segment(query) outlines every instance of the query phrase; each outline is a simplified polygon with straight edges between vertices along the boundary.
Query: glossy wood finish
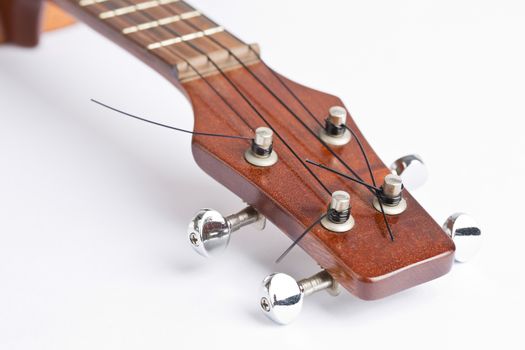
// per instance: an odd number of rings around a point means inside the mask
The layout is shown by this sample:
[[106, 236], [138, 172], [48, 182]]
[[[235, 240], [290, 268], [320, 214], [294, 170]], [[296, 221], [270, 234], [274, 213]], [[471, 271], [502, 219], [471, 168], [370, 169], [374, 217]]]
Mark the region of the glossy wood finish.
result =
[[[7, 41], [24, 46], [33, 46], [37, 44], [40, 31], [49, 31], [61, 28], [74, 23], [73, 18], [61, 10], [55, 5], [51, 3], [44, 3], [43, 9], [38, 1], [26, 2], [24, 6], [18, 7], [14, 6], [15, 1], [2, 0], [0, 3], [0, 43]], [[42, 10], [43, 12], [43, 21], [40, 20]]]
[[[132, 42], [141, 49], [147, 51], [149, 56], [155, 57], [173, 68], [177, 74], [177, 80], [184, 81], [197, 78], [201, 75], [217, 74], [217, 67], [208, 61], [208, 56], [213, 58], [214, 62], [223, 70], [227, 70], [239, 67], [239, 63], [228, 54], [229, 49], [246, 64], [251, 64], [258, 61], [258, 57], [247, 44], [234, 37], [221, 26], [185, 2], [176, 0], [164, 0], [164, 3], [144, 6], [152, 2], [143, 0], [115, 0], [83, 5], [77, 0], [59, 1], [67, 4], [71, 8], [76, 7], [75, 11], [83, 11], [100, 24], [103, 24], [120, 33], [122, 38]], [[221, 46], [209, 39], [209, 36], [220, 42]], [[210, 30], [212, 34], [206, 35]], [[122, 14], [123, 8], [126, 13]]]
[[[442, 230], [409, 193], [404, 193], [409, 207], [402, 215], [388, 219], [395, 236], [393, 243], [389, 238], [382, 216], [372, 206], [373, 195], [362, 187], [319, 169], [314, 170], [330, 190], [345, 190], [351, 193], [356, 226], [347, 235], [335, 235], [318, 226], [302, 240], [300, 246], [350, 292], [363, 299], [377, 299], [438, 277], [449, 271], [453, 260], [454, 244]], [[277, 137], [274, 146], [281, 160], [271, 168], [257, 168], [246, 162], [242, 156], [249, 145], [248, 141], [195, 136], [192, 149], [196, 161], [206, 172], [261, 212], [291, 238], [295, 238], [326, 210], [330, 197]], [[161, 55], [145, 48], [143, 38], [123, 35], [120, 25], [100, 19], [94, 11], [79, 7], [77, 0], [55, 0], [58, 4], [131, 52], [155, 69], [176, 85], [190, 99], [195, 111], [195, 131], [247, 136], [252, 136], [255, 128], [265, 124], [221, 74], [182, 83], [178, 82], [176, 66], [179, 62], [169, 61], [172, 54], [183, 58], [196, 50], [186, 42], [169, 49], [169, 54]], [[243, 67], [225, 73], [303, 160], [309, 158], [347, 173], [340, 163], [273, 97]], [[318, 132], [320, 128], [281, 84], [263, 63], [256, 63], [249, 68], [312, 129]], [[313, 112], [319, 122], [325, 118], [329, 107], [343, 104], [338, 98], [307, 88], [286, 80], [287, 84]], [[335, 151], [366, 180], [370, 181], [364, 161], [355, 141]], [[378, 182], [389, 172], [357, 129], [351, 119], [348, 124], [356, 131], [363, 142]], [[206, 39], [192, 43], [206, 52], [216, 44]], [[145, 18], [126, 15], [126, 23], [141, 23]], [[220, 97], [218, 93], [248, 122], [244, 123]], [[121, 0], [112, 0], [111, 4], [116, 7], [124, 5]], [[150, 36], [158, 35], [159, 31], [151, 30]]]
[[2, 0], [0, 3], [0, 15], [2, 16], [3, 32], [5, 40], [21, 46], [34, 46], [37, 44], [41, 26], [41, 17], [42, 1], [36, 0]]
[[[352, 194], [353, 215], [357, 225], [346, 235], [338, 235], [328, 232], [319, 225], [303, 239], [300, 245], [310, 255], [350, 292], [363, 299], [377, 299], [438, 277], [448, 272], [453, 262], [454, 244], [442, 230], [409, 193], [404, 194], [409, 204], [407, 211], [400, 216], [388, 218], [395, 236], [394, 243], [389, 239], [382, 215], [372, 207], [373, 195], [361, 186], [319, 169], [314, 170], [331, 191], [344, 190]], [[326, 211], [330, 197], [278, 139], [274, 144], [281, 160], [272, 168], [257, 168], [247, 163], [242, 156], [249, 143], [241, 141], [219, 140], [196, 136], [193, 140], [193, 153], [198, 164], [208, 173], [261, 212], [291, 238], [295, 239], [308, 226]], [[335, 158], [260, 85], [244, 70], [240, 69], [226, 74], [248, 95], [265, 117], [303, 159], [311, 159], [348, 173]], [[231, 111], [201, 79], [183, 85], [191, 99], [195, 114], [195, 131], [242, 135], [249, 135], [253, 132], [235, 116]], [[321, 121], [325, 118], [329, 107], [343, 104], [338, 98], [312, 90], [286, 80], [288, 85], [305, 103]], [[317, 125], [262, 63], [251, 68], [312, 129], [318, 131]], [[265, 125], [221, 76], [215, 76], [207, 79], [227, 97], [248, 121], [252, 128]], [[354, 139], [349, 145], [337, 149], [337, 153], [366, 180], [370, 182], [365, 163]], [[382, 179], [389, 171], [374, 152], [351, 119], [348, 125], [358, 132], [370, 160], [376, 179]]]

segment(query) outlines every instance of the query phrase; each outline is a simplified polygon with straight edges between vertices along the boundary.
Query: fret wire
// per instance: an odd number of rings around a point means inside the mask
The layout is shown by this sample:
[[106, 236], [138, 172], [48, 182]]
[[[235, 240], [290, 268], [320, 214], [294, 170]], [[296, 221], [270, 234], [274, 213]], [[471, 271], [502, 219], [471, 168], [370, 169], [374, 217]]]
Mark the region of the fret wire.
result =
[[[324, 127], [320, 121], [316, 118], [314, 114], [298, 96], [294, 92], [283, 80], [276, 72], [263, 61], [261, 60], [262, 64], [271, 72], [273, 76], [277, 78], [280, 83], [292, 96], [302, 107], [317, 124], [322, 128]], [[346, 127], [349, 132], [353, 135], [357, 142], [361, 152], [365, 160], [373, 185], [376, 186], [376, 182], [372, 170], [365, 152], [363, 147], [359, 139], [353, 130], [347, 126]], [[388, 222], [385, 217], [385, 223], [389, 232], [392, 238], [392, 233]], [[249, 50], [253, 52], [256, 56], [256, 57], [260, 58], [259, 53], [249, 46]], [[230, 32], [228, 33], [239, 41], [242, 42], [239, 38]], [[348, 168], [345, 162], [336, 156], [345, 167]], [[355, 172], [349, 169], [353, 174], [353, 175], [362, 180]], [[385, 216], [384, 210], [382, 211], [383, 216]]]
[[[321, 142], [342, 164], [346, 168], [356, 177], [360, 180], [363, 181], [361, 177], [341, 158], [333, 152], [333, 150], [322, 140], [297, 116], [292, 112], [291, 112], [297, 120]], [[373, 189], [368, 188], [376, 197], [378, 201], [381, 210], [380, 210], [389, 235], [392, 242], [394, 241], [394, 237], [382, 203], [378, 193], [374, 193]], [[359, 147], [364, 158], [372, 180], [374, 188], [376, 186], [376, 182], [368, 160], [368, 158], [358, 137], [350, 128], [345, 127], [351, 132], [359, 146]], [[284, 107], [288, 108], [272, 91], [268, 89], [266, 85], [258, 79], [256, 75], [234, 54], [228, 49], [230, 55], [234, 56], [236, 60], [258, 80]], [[288, 87], [288, 89], [296, 100], [315, 118], [313, 114], [293, 92]], [[279, 80], [282, 84], [286, 86], [284, 83], [276, 73], [264, 63], [263, 63]], [[318, 123], [322, 126], [322, 124]]]
[[[332, 195], [330, 191], [317, 176], [302, 160], [302, 159], [286, 141], [271, 125], [268, 121], [255, 107], [251, 102], [225, 74], [219, 66], [204, 52], [186, 40], [184, 43], [205, 56], [208, 60], [228, 82], [234, 89], [246, 102], [255, 113], [273, 130], [275, 134], [292, 154], [315, 180], [319, 183], [322, 188], [326, 191], [328, 195]], [[171, 46], [166, 48], [168, 50], [175, 56], [183, 60], [195, 72], [234, 113], [253, 131], [253, 127], [248, 123], [237, 109], [231, 105], [228, 101], [209, 81], [197, 68], [193, 66], [189, 60], [182, 56], [176, 51], [171, 50], [175, 47]], [[166, 26], [153, 27], [152, 30], [165, 30], [170, 32], [178, 37], [184, 37], [174, 30]], [[151, 20], [156, 20], [152, 15], [145, 11], [140, 12], [141, 16], [146, 16]], [[149, 32], [145, 31], [146, 34], [151, 37]], [[133, 6], [130, 5], [123, 8], [129, 8]], [[114, 11], [107, 11], [104, 13], [109, 13]], [[128, 3], [129, 3], [129, 0], [123, 0]], [[176, 2], [168, 0], [163, 0], [165, 1]], [[130, 12], [139, 12], [134, 10]], [[125, 10], [121, 9], [120, 13]]]
[[[241, 59], [236, 56], [230, 49], [212, 37], [208, 38], [218, 45], [224, 48], [241, 66], [263, 86], [271, 95], [279, 101], [281, 105], [287, 109], [292, 115], [296, 119], [313, 135], [319, 140], [324, 147], [333, 155], [356, 177], [360, 180], [363, 179], [343, 160], [311, 129], [305, 124], [297, 114], [268, 87], [260, 79], [250, 68], [243, 63]], [[200, 31], [199, 27], [188, 21], [184, 23], [186, 23], [195, 29]], [[227, 33], [231, 35], [241, 42], [243, 42], [229, 32]], [[184, 1], [181, 2], [191, 7]], [[254, 51], [253, 48], [250, 47], [250, 50]], [[270, 71], [274, 71], [270, 69]]]
[[[227, 81], [257, 115], [262, 119], [265, 124], [273, 130], [275, 134], [285, 146], [307, 171], [320, 185], [327, 193], [330, 196], [331, 192], [326, 186], [312, 170], [304, 163], [302, 159], [280, 134], [275, 130], [264, 116], [257, 109], [249, 99], [249, 98], [244, 95], [237, 86], [223, 71], [208, 54], [193, 44], [185, 40], [184, 43], [203, 55], [208, 59], [208, 60]], [[168, 27], [158, 27], [153, 30], [158, 30], [163, 29], [178, 37], [184, 37], [172, 28]], [[188, 60], [183, 57], [181, 58], [203, 79], [207, 81], [207, 78], [202, 76], [191, 64]], [[230, 109], [241, 118], [242, 118], [240, 113], [228, 103]], [[141, 15], [152, 18], [151, 14], [145, 12]], [[175, 51], [175, 55], [180, 56]], [[217, 94], [219, 92], [214, 89]], [[128, 1], [130, 0], [123, 0]]]
[[[242, 65], [244, 69], [248, 71], [265, 89], [269, 91], [272, 96], [277, 99], [280, 103], [282, 105], [297, 119], [302, 122], [303, 126], [312, 133], [315, 134], [315, 132], [308, 128], [306, 124], [300, 120], [299, 116], [292, 111], [290, 107], [285, 104], [281, 99], [276, 96], [274, 92], [269, 89], [252, 70], [243, 63], [241, 59], [236, 56], [230, 49], [220, 42], [213, 38], [208, 38], [215, 43], [220, 46], [224, 49], [228, 51], [228, 52], [238, 63]], [[196, 30], [201, 30], [201, 29], [189, 21], [184, 21], [189, 25]], [[349, 169], [354, 175], [360, 179], [359, 175], [354, 172], [353, 170]], [[242, 42], [242, 41], [234, 36], [238, 41]], [[331, 150], [331, 148], [326, 145], [325, 146]], [[254, 51], [253, 48], [250, 47], [251, 50]], [[227, 33], [231, 35], [230, 31]], [[316, 135], [315, 135], [318, 139], [320, 138]], [[339, 160], [343, 163], [345, 161]], [[187, 4], [184, 0], [183, 3]], [[210, 20], [213, 24], [214, 22]]]
[[[207, 38], [223, 48], [247, 71], [284, 107], [319, 141], [333, 156], [341, 162], [343, 166], [349, 170], [355, 177], [362, 181], [362, 178], [338, 155], [311, 129], [301, 119], [294, 111], [270, 89], [260, 79], [252, 70], [227, 47], [212, 37]], [[264, 66], [268, 68], [269, 70], [278, 80], [291, 94], [317, 123], [322, 126], [321, 124], [313, 114], [306, 106], [303, 102], [282, 80], [274, 71], [263, 62]], [[367, 165], [374, 186], [376, 186], [375, 178], [373, 174], [366, 154], [360, 141], [352, 130], [349, 129], [356, 139]], [[386, 227], [392, 241], [395, 240], [381, 202], [380, 201], [381, 211]], [[196, 30], [200, 30], [199, 27], [187, 20], [186, 23]], [[255, 53], [258, 58], [259, 54], [249, 45], [249, 50]], [[229, 34], [240, 42], [243, 42], [234, 35], [228, 32]], [[181, 2], [191, 8], [185, 1]], [[376, 192], [375, 194], [379, 201], [379, 197]]]
[[[228, 101], [209, 81], [209, 80], [200, 73], [198, 69], [194, 66], [190, 62], [175, 51], [171, 50], [171, 48], [167, 48], [173, 55], [186, 63], [206, 84], [223, 102], [250, 130], [253, 134], [254, 129], [248, 122]], [[150, 38], [155, 38], [151, 33], [145, 32]], [[142, 15], [144, 16], [147, 14], [143, 13]], [[126, 1], [128, 0], [123, 0]]]
[[[170, 48], [166, 49], [173, 55], [182, 61], [186, 62], [186, 63], [212, 90], [225, 104], [229, 108], [237, 115], [241, 122], [245, 124], [252, 133], [254, 132], [254, 128], [244, 119], [242, 115], [235, 110], [231, 105], [207, 79], [187, 60], [178, 53], [170, 50]], [[151, 38], [155, 39], [152, 33], [146, 32], [146, 35]], [[141, 13], [137, 12], [138, 15], [144, 16], [148, 16], [150, 15], [144, 12]], [[182, 17], [186, 17], [185, 14], [181, 14]], [[193, 12], [199, 12], [197, 11], [190, 11]], [[139, 41], [138, 44], [142, 45]], [[126, 18], [124, 21], [128, 21]], [[191, 15], [187, 17], [192, 17]]]
[[81, 0], [79, 3], [80, 6], [84, 7], [96, 4], [102, 3], [107, 1], [109, 0]]
[[144, 30], [150, 29], [155, 27], [167, 25], [173, 23], [180, 21], [200, 16], [202, 16], [202, 12], [195, 10], [197, 11], [191, 11], [183, 13], [179, 15], [171, 16], [152, 21], [142, 23], [138, 25], [126, 27], [122, 31], [123, 34], [129, 34]]
[[150, 44], [147, 47], [148, 50], [152, 50], [173, 45], [179, 43], [183, 42], [187, 42], [195, 39], [213, 35], [224, 31], [224, 28], [221, 26], [217, 27], [211, 28], [208, 29], [176, 37], [164, 40]]
[[106, 11], [99, 14], [99, 18], [106, 19], [116, 17], [135, 12], [141, 11], [160, 6], [173, 3], [180, 1], [181, 0], [151, 0], [123, 7], [113, 10]]
[[[260, 79], [252, 70], [248, 67], [228, 48], [213, 38], [209, 37], [213, 42], [227, 50], [230, 55], [247, 71], [273, 96], [315, 137], [335, 158], [357, 178], [362, 181], [363, 181], [361, 177], [338, 155], [311, 129], [302, 121], [300, 117], [296, 114], [270, 89]], [[274, 71], [263, 62], [264, 66], [267, 67], [278, 80], [291, 94], [317, 123], [322, 126], [321, 124], [313, 114], [297, 96], [282, 80]], [[375, 179], [369, 163], [368, 158], [360, 141], [351, 129], [347, 128], [355, 137], [366, 163], [374, 186], [376, 186]], [[394, 240], [393, 234], [391, 230], [390, 225], [387, 219], [381, 202], [379, 201], [382, 215], [389, 234], [392, 241]], [[198, 31], [200, 29], [190, 21], [185, 22]], [[255, 53], [257, 57], [259, 57], [258, 53], [249, 45], [249, 49]], [[242, 41], [232, 34], [228, 33], [233, 37], [242, 43]], [[181, 2], [192, 8], [184, 0]], [[377, 199], [380, 200], [376, 192]]]
[[[298, 115], [293, 112], [275, 93], [264, 84], [257, 75], [253, 73], [251, 69], [244, 64], [231, 50], [213, 38], [208, 38], [225, 49], [232, 56], [236, 59], [239, 64], [246, 70], [273, 96], [278, 100], [280, 104], [284, 106], [307, 130], [319, 140], [324, 147], [342, 163], [345, 168], [346, 168], [359, 179], [362, 180], [360, 176], [322, 140], [321, 140], [319, 136], [304, 123]], [[384, 211], [381, 203], [380, 202], [382, 215], [392, 242], [394, 237]], [[375, 181], [369, 165], [367, 157], [362, 148], [360, 141], [356, 139], [358, 141], [364, 156], [374, 184], [375, 186]], [[293, 97], [306, 109], [305, 105], [302, 102], [296, 95], [292, 93]], [[200, 29], [190, 22], [185, 22], [198, 31]], [[273, 74], [273, 75], [279, 77], [273, 70], [269, 69]], [[280, 78], [279, 81], [284, 84]], [[210, 57], [207, 58], [211, 61]], [[254, 50], [250, 47], [252, 51]]]

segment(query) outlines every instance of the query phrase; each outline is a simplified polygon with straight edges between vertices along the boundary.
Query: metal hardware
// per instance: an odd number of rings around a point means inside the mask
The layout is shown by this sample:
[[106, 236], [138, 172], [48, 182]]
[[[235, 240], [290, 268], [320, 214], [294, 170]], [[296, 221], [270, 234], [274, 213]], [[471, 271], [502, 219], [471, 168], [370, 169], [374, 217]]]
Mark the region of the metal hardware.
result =
[[275, 273], [268, 276], [263, 280], [261, 295], [259, 301], [260, 306], [265, 315], [277, 323], [282, 324], [287, 324], [293, 321], [301, 311], [304, 297], [319, 291], [324, 290], [328, 291], [331, 295], [335, 296], [340, 293], [340, 286], [331, 276], [327, 271], [323, 270], [322, 271], [310, 277], [297, 282], [293, 277], [283, 273]]
[[254, 138], [251, 146], [245, 153], [245, 159], [250, 163], [256, 166], [262, 167], [266, 167], [274, 165], [278, 160], [277, 153], [273, 149], [273, 132], [271, 128], [265, 127], [260, 127], [256, 129]]
[[355, 225], [355, 221], [351, 214], [350, 194], [344, 191], [336, 191], [332, 193], [332, 198], [326, 216], [321, 221], [321, 225], [330, 231], [337, 233], [344, 233], [352, 229]]
[[381, 200], [385, 214], [390, 215], [398, 215], [405, 211], [407, 207], [407, 201], [402, 197], [403, 187], [404, 189], [402, 177], [394, 174], [389, 174], [385, 176], [383, 185], [381, 186], [381, 190], [378, 196], [373, 198], [373, 205], [376, 210], [381, 211], [381, 207], [378, 200]]
[[482, 237], [480, 228], [474, 219], [468, 215], [463, 213], [455, 213], [448, 218], [443, 225], [444, 230], [453, 240], [456, 246], [455, 259], [458, 262], [466, 262], [472, 258], [480, 249], [482, 244]]
[[214, 27], [181, 36], [174, 37], [164, 40], [152, 43], [147, 46], [147, 50], [153, 50], [181, 43], [186, 42], [200, 38], [213, 35], [215, 34], [224, 32], [225, 28], [221, 26], [216, 26], [218, 27]]
[[428, 170], [425, 164], [420, 156], [415, 154], [409, 154], [398, 159], [391, 164], [390, 168], [393, 174], [399, 175], [403, 179], [403, 183], [406, 188], [410, 190], [413, 190], [422, 186], [426, 181], [428, 177]]
[[[144, 1], [139, 3], [128, 6], [123, 7], [108, 11], [103, 12], [99, 14], [99, 18], [106, 19], [124, 15], [131, 13], [145, 10], [180, 1], [181, 0], [150, 0]], [[82, 6], [87, 6], [93, 4], [88, 2]], [[97, 2], [102, 2], [101, 0]]]
[[347, 130], [346, 126], [347, 112], [344, 107], [334, 106], [329, 109], [329, 115], [325, 121], [325, 127], [320, 132], [320, 138], [326, 143], [335, 146], [341, 146], [347, 144], [351, 139], [351, 133]]
[[247, 225], [254, 224], [257, 229], [261, 230], [265, 228], [266, 219], [252, 207], [249, 206], [239, 212], [226, 217], [223, 216], [218, 212], [212, 209], [201, 209], [194, 217], [190, 223], [188, 229], [188, 238], [195, 251], [204, 257], [208, 257], [213, 254], [226, 248], [229, 242], [232, 233]]
[[175, 15], [161, 18], [162, 19], [145, 22], [140, 24], [127, 27], [122, 29], [122, 33], [127, 35], [128, 34], [135, 33], [141, 31], [147, 30], [153, 28], [165, 26], [169, 24], [196, 17], [202, 16], [202, 12], [195, 10], [194, 11], [190, 11], [182, 13], [179, 15]]

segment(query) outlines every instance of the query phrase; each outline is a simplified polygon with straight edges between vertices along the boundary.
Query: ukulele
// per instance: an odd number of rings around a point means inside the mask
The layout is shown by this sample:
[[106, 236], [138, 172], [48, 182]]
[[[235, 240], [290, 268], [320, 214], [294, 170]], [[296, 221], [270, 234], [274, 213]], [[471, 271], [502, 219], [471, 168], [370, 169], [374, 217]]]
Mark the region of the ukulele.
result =
[[208, 257], [227, 247], [233, 232], [247, 225], [255, 225], [262, 230], [269, 219], [294, 242], [276, 261], [280, 262], [295, 245], [301, 247], [321, 266], [320, 273], [298, 281], [284, 273], [274, 273], [264, 278], [258, 303], [262, 312], [277, 323], [287, 324], [299, 315], [305, 296], [324, 289], [335, 296], [343, 289], [364, 300], [379, 299], [437, 278], [449, 272], [454, 260], [464, 262], [474, 255], [480, 245], [481, 232], [475, 221], [466, 214], [452, 214], [441, 227], [407, 191], [424, 178], [424, 164], [419, 156], [411, 155], [400, 158], [389, 167], [383, 163], [362, 134], [339, 98], [298, 84], [277, 73], [262, 60], [258, 45], [246, 43], [184, 1], [176, 0], [54, 0], [54, 5], [32, 0], [5, 0], [0, 3], [1, 19], [0, 40], [24, 46], [36, 46], [44, 12], [44, 28], [53, 29], [73, 22], [58, 7], [82, 21], [127, 50], [166, 78], [187, 97], [193, 107], [195, 122], [193, 131], [156, 123], [98, 102], [93, 102], [131, 117], [192, 134], [192, 152], [195, 160], [202, 169], [249, 205], [236, 214], [225, 216], [212, 209], [201, 209], [190, 222], [187, 232], [188, 243], [199, 254]]

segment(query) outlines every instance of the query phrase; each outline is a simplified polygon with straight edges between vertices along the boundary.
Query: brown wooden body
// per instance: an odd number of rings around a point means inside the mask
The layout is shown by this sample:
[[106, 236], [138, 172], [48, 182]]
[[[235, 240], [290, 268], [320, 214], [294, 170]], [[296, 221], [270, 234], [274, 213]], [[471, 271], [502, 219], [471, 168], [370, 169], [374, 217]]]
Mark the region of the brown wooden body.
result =
[[63, 27], [73, 23], [73, 18], [61, 10], [55, 5], [47, 2], [43, 5], [42, 1], [32, 0], [2, 0], [0, 3], [0, 43], [7, 41], [23, 46], [33, 46], [37, 44], [39, 36], [41, 30], [48, 31]]
[[[390, 240], [381, 214], [372, 207], [373, 195], [361, 186], [319, 169], [314, 170], [331, 191], [344, 190], [351, 193], [356, 226], [346, 235], [332, 234], [318, 225], [300, 243], [301, 247], [350, 292], [363, 299], [377, 299], [441, 276], [451, 269], [455, 247], [450, 239], [409, 193], [405, 192], [408, 208], [404, 214], [388, 218], [396, 240]], [[250, 144], [246, 141], [195, 136], [192, 145], [194, 157], [201, 168], [262, 213], [293, 240], [308, 226], [325, 212], [330, 197], [277, 137], [273, 148], [279, 153], [279, 163], [269, 168], [258, 168], [246, 162], [242, 156]], [[176, 70], [166, 57], [146, 49], [144, 45], [145, 36], [123, 36], [118, 24], [101, 21], [97, 16], [96, 7], [91, 8], [92, 12], [81, 9], [73, 0], [56, 0], [55, 2], [131, 52], [175, 84], [191, 101], [195, 115], [195, 131], [233, 135], [252, 136], [254, 128], [267, 125], [247, 104], [222, 75], [218, 74], [182, 83], [177, 79]], [[337, 160], [273, 97], [243, 67], [225, 73], [249, 99], [277, 132], [293, 147], [303, 160], [308, 158], [345, 172]], [[263, 63], [255, 63], [249, 68], [312, 129], [318, 132], [320, 128]], [[302, 99], [320, 122], [325, 118], [329, 107], [343, 104], [338, 98], [299, 85], [285, 79], [287, 85]], [[368, 182], [370, 181], [364, 160], [354, 139], [350, 144], [336, 149], [337, 153]], [[362, 140], [377, 180], [390, 173], [350, 119], [348, 124]], [[209, 86], [213, 86], [249, 124], [244, 123]], [[184, 46], [185, 50], [193, 54], [192, 49]]]

